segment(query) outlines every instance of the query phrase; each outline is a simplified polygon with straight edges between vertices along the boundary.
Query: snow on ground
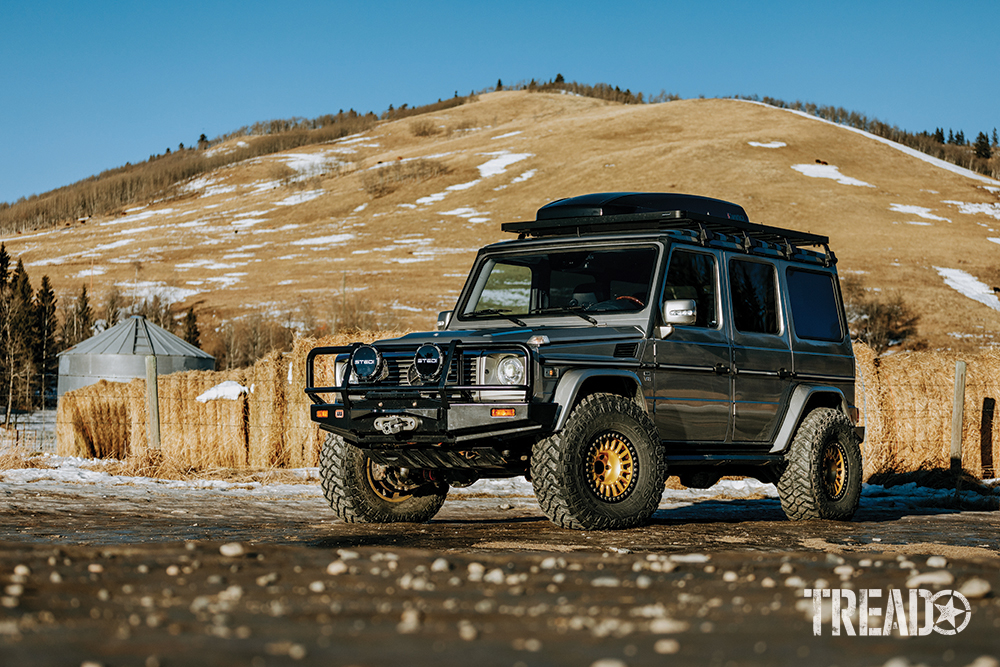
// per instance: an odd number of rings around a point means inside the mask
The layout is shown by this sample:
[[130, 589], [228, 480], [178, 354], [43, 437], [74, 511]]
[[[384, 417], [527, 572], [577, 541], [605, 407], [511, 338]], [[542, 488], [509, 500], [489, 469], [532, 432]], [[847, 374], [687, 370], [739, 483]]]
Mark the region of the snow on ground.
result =
[[876, 187], [873, 185], [855, 178], [846, 176], [840, 173], [838, 167], [832, 165], [814, 164], [800, 164], [792, 165], [791, 168], [809, 177], [831, 179], [845, 185], [849, 185], [865, 187]]
[[1000, 186], [1000, 182], [991, 178], [940, 159], [869, 132], [827, 120], [800, 110], [784, 109], [760, 102], [746, 100], [745, 102], [782, 110], [813, 120], [829, 124], [859, 134], [888, 146], [923, 161], [951, 172], [977, 180], [995, 186]]
[[1000, 220], [1000, 203], [968, 203], [950, 200], [947, 200], [942, 203], [950, 204], [958, 207], [960, 213], [970, 215], [983, 214]]
[[115, 284], [122, 292], [123, 296], [129, 297], [134, 296], [140, 299], [146, 299], [157, 296], [169, 302], [181, 302], [199, 293], [199, 290], [170, 286], [163, 282], [151, 281], [128, 281]]
[[932, 214], [931, 209], [919, 206], [896, 204], [890, 204], [890, 210], [896, 212], [917, 216], [927, 220], [938, 221], [951, 222], [951, 220]]
[[1000, 311], [1000, 300], [991, 287], [980, 281], [973, 276], [961, 270], [938, 267], [934, 267], [941, 277], [944, 278], [945, 284], [967, 297], [979, 302], [995, 310]]
[[[31, 468], [0, 471], [0, 490], [12, 495], [29, 490], [33, 492], [65, 492], [74, 486], [88, 489], [90, 494], [110, 492], [117, 497], [129, 499], [147, 499], [150, 491], [189, 494], [214, 502], [205, 492], [221, 494], [226, 497], [265, 497], [279, 503], [282, 499], [322, 497], [318, 468], [302, 468], [285, 472], [304, 483], [285, 483], [239, 482], [215, 480], [168, 480], [143, 477], [115, 476], [99, 470], [104, 461], [46, 455], [42, 460], [52, 468]], [[948, 489], [933, 489], [911, 483], [890, 487], [862, 485], [861, 509], [891, 506], [896, 509], [938, 507], [952, 507], [955, 491]], [[775, 486], [750, 479], [721, 481], [709, 489], [666, 489], [659, 508], [664, 509], [690, 506], [700, 501], [716, 498], [730, 499], [779, 498]], [[532, 485], [522, 477], [503, 479], [481, 480], [466, 488], [452, 488], [448, 496], [454, 500], [482, 497], [534, 499]], [[962, 491], [961, 501], [971, 506], [983, 506], [983, 496], [972, 491]], [[1000, 498], [1000, 487], [993, 487], [994, 495]]]
[[307, 202], [317, 198], [324, 194], [324, 190], [312, 190], [291, 195], [282, 200], [274, 203], [277, 205], [282, 206], [291, 206]]
[[777, 141], [773, 141], [765, 143], [755, 141], [751, 141], [747, 143], [752, 147], [771, 148], [769, 149], [779, 148], [787, 146], [786, 142]]
[[428, 205], [442, 201], [450, 193], [469, 189], [479, 184], [482, 180], [503, 174], [509, 166], [528, 158], [533, 157], [532, 153], [514, 153], [505, 150], [496, 152], [483, 153], [482, 156], [492, 158], [479, 166], [480, 178], [469, 182], [449, 186], [443, 192], [435, 193], [417, 199], [416, 203], [420, 205]]
[[290, 241], [290, 245], [307, 246], [319, 249], [325, 249], [331, 246], [342, 245], [355, 238], [355, 234], [346, 233], [318, 237], [307, 238]]

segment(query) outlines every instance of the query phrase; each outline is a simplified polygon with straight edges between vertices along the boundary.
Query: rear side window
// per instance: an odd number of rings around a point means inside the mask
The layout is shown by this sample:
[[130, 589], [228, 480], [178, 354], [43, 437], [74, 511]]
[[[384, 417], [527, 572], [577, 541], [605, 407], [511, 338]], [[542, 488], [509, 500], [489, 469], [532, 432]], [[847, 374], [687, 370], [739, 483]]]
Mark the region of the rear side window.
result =
[[794, 330], [799, 338], [826, 341], [841, 341], [844, 335], [836, 293], [836, 288], [831, 274], [803, 270], [790, 267], [786, 272], [791, 313]]
[[729, 273], [734, 325], [738, 331], [745, 333], [756, 333], [779, 334], [778, 304], [776, 288], [776, 274], [774, 266], [767, 263], [755, 262], [738, 259], [732, 259], [729, 265]]

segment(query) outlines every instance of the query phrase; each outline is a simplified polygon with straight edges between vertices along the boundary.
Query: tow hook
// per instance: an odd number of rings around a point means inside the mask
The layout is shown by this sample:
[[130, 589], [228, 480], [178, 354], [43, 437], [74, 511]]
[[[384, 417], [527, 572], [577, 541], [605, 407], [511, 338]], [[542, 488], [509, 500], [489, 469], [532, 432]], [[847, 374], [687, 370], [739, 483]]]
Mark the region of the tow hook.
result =
[[386, 435], [394, 435], [404, 431], [412, 431], [417, 429], [419, 422], [417, 418], [409, 416], [391, 416], [387, 417], [379, 417], [374, 420], [374, 427]]

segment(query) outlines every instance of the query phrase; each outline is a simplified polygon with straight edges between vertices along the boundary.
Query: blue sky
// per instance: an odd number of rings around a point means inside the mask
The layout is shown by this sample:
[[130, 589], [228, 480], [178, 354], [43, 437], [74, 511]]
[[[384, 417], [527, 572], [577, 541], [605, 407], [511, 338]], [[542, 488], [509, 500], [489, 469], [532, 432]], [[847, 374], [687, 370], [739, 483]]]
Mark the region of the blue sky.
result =
[[1000, 51], [996, 44], [1000, 7], [997, 0], [880, 2], [691, 1], [627, 2], [572, 1], [444, 2], [396, 1], [190, 2], [4, 1], [0, 7], [0, 202], [40, 193], [183, 144], [192, 145], [202, 132], [211, 138], [255, 121], [295, 116], [312, 117], [349, 108], [380, 113], [390, 105], [417, 105], [503, 83], [552, 78], [559, 72], [572, 82], [609, 84], [652, 95], [664, 90], [686, 97], [751, 94], [841, 106], [916, 132], [941, 127], [964, 131], [968, 138], [1000, 126]]

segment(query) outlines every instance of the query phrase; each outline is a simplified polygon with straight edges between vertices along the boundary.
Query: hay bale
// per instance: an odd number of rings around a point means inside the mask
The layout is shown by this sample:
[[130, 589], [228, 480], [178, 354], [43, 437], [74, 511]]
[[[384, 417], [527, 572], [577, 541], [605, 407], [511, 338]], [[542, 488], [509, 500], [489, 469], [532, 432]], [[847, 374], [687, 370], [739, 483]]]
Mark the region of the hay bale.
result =
[[879, 359], [871, 348], [862, 342], [855, 341], [853, 345], [856, 364], [856, 380], [855, 403], [860, 409], [861, 413], [859, 424], [865, 428], [865, 439], [862, 445], [863, 467], [863, 479], [891, 468], [894, 455], [893, 443], [887, 438], [884, 408], [883, 388], [879, 373]]
[[[319, 466], [319, 452], [326, 435], [310, 418], [309, 407], [311, 401], [304, 391], [306, 378], [306, 359], [309, 351], [316, 347], [327, 346], [345, 346], [357, 342], [370, 343], [374, 341], [400, 337], [408, 333], [401, 331], [356, 331], [318, 338], [296, 338], [289, 356], [285, 390], [286, 402], [286, 417], [285, 446], [287, 451], [289, 468]], [[335, 382], [333, 357], [319, 358], [315, 368], [314, 381], [317, 386], [332, 386]]]
[[893, 452], [884, 471], [905, 472], [950, 467], [950, 452], [956, 361], [965, 361], [967, 367], [962, 439], [962, 467], [969, 474], [978, 477], [983, 476], [982, 451], [985, 442], [989, 456], [996, 461], [1000, 427], [988, 408], [1000, 399], [1000, 355], [994, 350], [975, 354], [960, 354], [949, 352], [913, 352], [882, 358], [877, 374], [882, 388], [882, 413], [885, 424], [885, 441]]
[[[223, 372], [205, 371], [188, 371], [158, 377], [161, 447], [164, 461], [173, 465], [198, 469], [210, 467], [243, 468], [247, 466], [247, 400], [245, 392], [233, 400], [221, 399], [198, 401], [199, 396], [225, 381], [233, 381], [245, 386], [246, 372], [241, 370]], [[148, 415], [145, 380], [139, 379], [129, 383], [130, 404], [132, 409], [131, 427], [133, 436], [130, 455], [143, 456], [149, 448], [146, 432]]]
[[96, 383], [64, 394], [59, 400], [57, 408], [57, 454], [64, 456], [74, 456], [88, 458], [124, 458], [128, 452], [130, 435], [130, 425], [128, 387], [125, 383], [111, 382], [102, 379]]
[[893, 466], [894, 472], [908, 472], [930, 468], [948, 467], [948, 455], [950, 440], [954, 369], [954, 359], [951, 354], [940, 352], [911, 352], [882, 358], [879, 373], [884, 389], [884, 414], [888, 439], [894, 448]]
[[285, 387], [287, 383], [288, 363], [283, 353], [275, 351], [257, 361], [249, 372], [249, 379], [252, 391], [248, 398], [249, 419], [248, 424], [248, 463], [251, 468], [270, 468], [287, 467], [289, 458], [285, 443], [286, 417], [287, 408]]

